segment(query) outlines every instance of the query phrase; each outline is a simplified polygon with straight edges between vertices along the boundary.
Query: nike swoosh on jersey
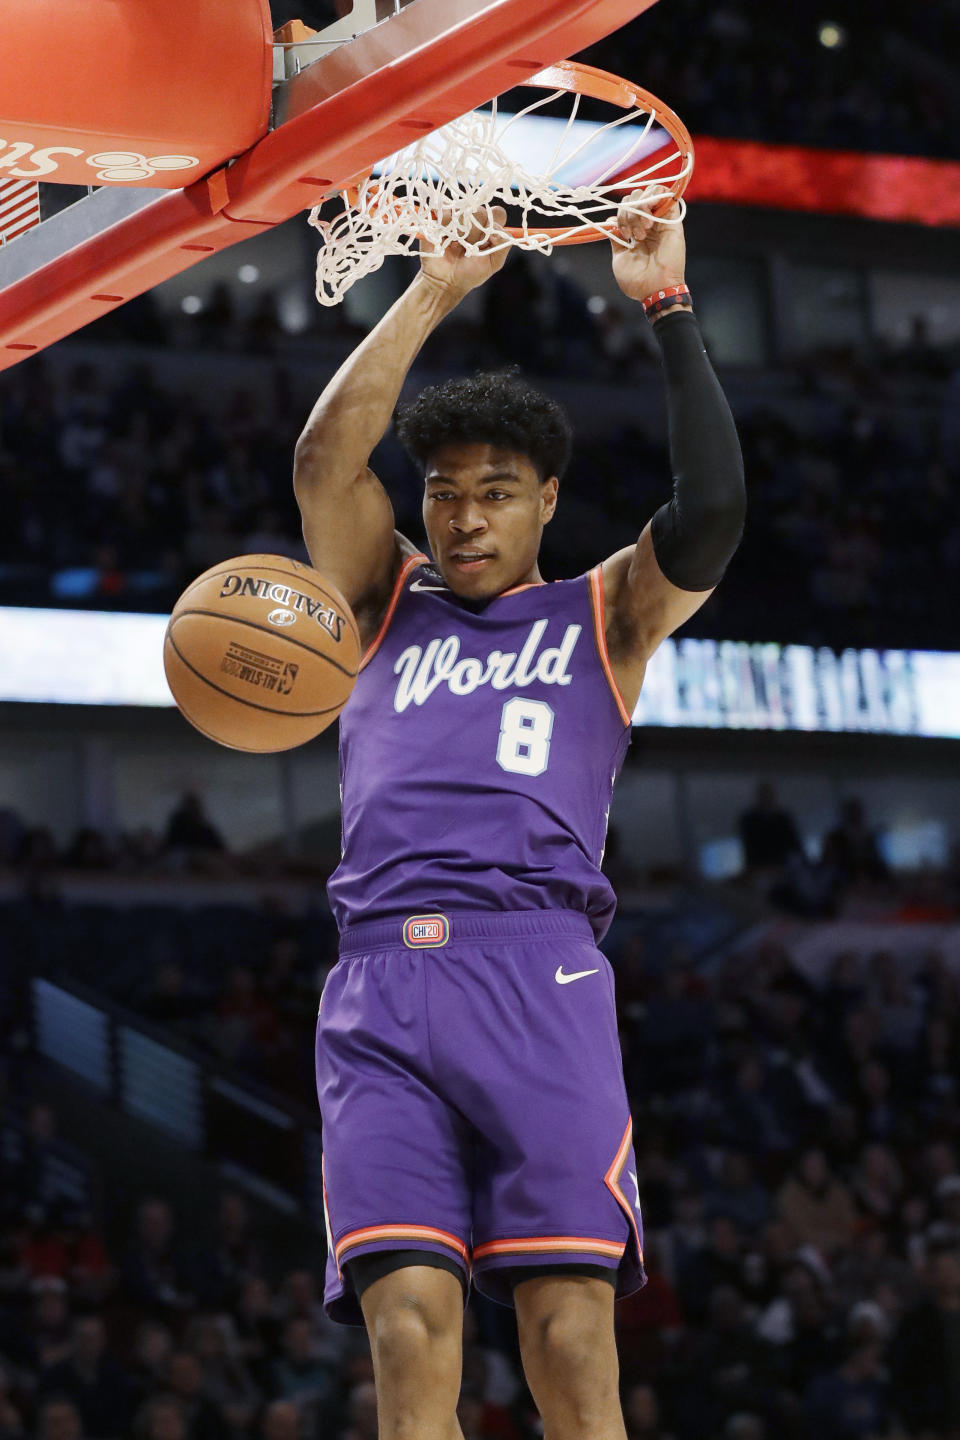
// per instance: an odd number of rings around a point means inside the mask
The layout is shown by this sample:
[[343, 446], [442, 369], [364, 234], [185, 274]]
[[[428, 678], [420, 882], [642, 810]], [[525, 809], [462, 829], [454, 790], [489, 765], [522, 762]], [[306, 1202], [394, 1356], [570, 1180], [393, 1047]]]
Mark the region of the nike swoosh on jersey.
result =
[[430, 592], [445, 593], [449, 591], [449, 587], [442, 584], [438, 585], [424, 584], [419, 576], [410, 583], [410, 589], [419, 592]]
[[564, 973], [562, 966], [559, 966], [555, 974], [556, 983], [563, 985], [599, 972], [597, 968], [568, 974]]

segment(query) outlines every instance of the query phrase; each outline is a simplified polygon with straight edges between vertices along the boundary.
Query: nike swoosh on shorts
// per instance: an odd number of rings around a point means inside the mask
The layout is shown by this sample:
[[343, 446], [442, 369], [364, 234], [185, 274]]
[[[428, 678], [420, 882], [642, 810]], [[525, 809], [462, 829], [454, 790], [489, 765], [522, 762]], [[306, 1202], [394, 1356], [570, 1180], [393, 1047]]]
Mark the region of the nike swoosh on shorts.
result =
[[597, 968], [566, 974], [563, 970], [562, 966], [558, 966], [555, 976], [555, 982], [562, 985], [599, 972]]

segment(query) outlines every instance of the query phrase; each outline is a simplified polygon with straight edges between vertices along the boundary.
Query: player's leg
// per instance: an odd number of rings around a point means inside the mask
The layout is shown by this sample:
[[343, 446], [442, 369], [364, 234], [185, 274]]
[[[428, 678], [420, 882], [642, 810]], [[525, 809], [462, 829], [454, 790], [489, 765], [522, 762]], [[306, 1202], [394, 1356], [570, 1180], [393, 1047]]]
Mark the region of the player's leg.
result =
[[[463, 1440], [456, 1416], [462, 1368], [463, 1284], [461, 1278], [449, 1269], [402, 1262], [397, 1269], [388, 1269], [392, 1256], [381, 1254], [365, 1257], [378, 1268], [364, 1272], [364, 1259], [354, 1262], [351, 1268], [370, 1340], [377, 1392], [379, 1440]], [[366, 1284], [367, 1275], [387, 1270]], [[408, 1252], [397, 1261], [408, 1260]]]
[[318, 1095], [323, 1121], [323, 1193], [328, 1233], [328, 1258], [324, 1305], [333, 1319], [350, 1324], [362, 1323], [361, 1309], [353, 1282], [354, 1262], [388, 1252], [416, 1251], [455, 1266], [457, 1274], [468, 1274], [471, 1221], [470, 1179], [473, 1138], [466, 1121], [445, 1101], [429, 1067], [429, 1046], [423, 1002], [423, 954], [383, 949], [372, 955], [362, 953], [341, 958], [326, 981], [317, 1028], [316, 1062]]
[[520, 1280], [513, 1290], [524, 1373], [544, 1424], [544, 1440], [624, 1440], [625, 1430], [619, 1398], [619, 1371], [614, 1332], [614, 1287], [604, 1279], [578, 1275], [549, 1274]]
[[472, 1135], [466, 1123], [442, 1097], [430, 1072], [423, 1002], [422, 954], [401, 950], [354, 955], [334, 967], [324, 991], [317, 1031], [317, 1080], [324, 1125], [324, 1202], [329, 1240], [324, 1306], [334, 1319], [367, 1326], [374, 1362], [380, 1440], [461, 1440], [456, 1414], [460, 1383], [463, 1305], [470, 1264]]
[[[612, 975], [607, 961], [561, 912], [546, 916], [502, 917], [515, 932], [499, 944], [491, 921], [490, 956], [460, 956], [457, 971], [438, 956], [430, 976], [432, 1047], [449, 1094], [481, 1137], [474, 1194], [473, 1279], [479, 1291], [517, 1306], [526, 1375], [545, 1421], [548, 1440], [624, 1440], [613, 1323], [614, 1293], [628, 1294], [643, 1283], [639, 1190], [617, 1034]], [[470, 1015], [470, 1035], [457, 1029], [456, 1016], [461, 1009]], [[443, 1007], [441, 987], [446, 983], [453, 998]], [[524, 929], [544, 928], [527, 943]]]

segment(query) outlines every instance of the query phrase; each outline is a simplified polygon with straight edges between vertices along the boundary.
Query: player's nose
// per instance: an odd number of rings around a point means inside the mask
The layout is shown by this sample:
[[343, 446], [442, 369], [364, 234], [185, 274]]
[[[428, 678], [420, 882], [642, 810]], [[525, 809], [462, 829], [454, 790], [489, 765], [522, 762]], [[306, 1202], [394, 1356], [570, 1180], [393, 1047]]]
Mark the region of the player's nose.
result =
[[475, 533], [486, 529], [486, 519], [481, 506], [470, 500], [464, 500], [460, 505], [456, 506], [450, 516], [450, 529], [457, 533]]

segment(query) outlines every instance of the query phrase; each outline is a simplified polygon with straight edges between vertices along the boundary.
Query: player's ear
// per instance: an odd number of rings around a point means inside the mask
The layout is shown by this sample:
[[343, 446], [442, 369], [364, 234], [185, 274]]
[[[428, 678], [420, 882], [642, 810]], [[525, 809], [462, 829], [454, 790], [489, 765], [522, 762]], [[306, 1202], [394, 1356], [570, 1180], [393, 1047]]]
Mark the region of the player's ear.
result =
[[540, 492], [540, 522], [545, 525], [552, 519], [556, 508], [558, 494], [559, 480], [557, 476], [552, 476], [541, 483]]

